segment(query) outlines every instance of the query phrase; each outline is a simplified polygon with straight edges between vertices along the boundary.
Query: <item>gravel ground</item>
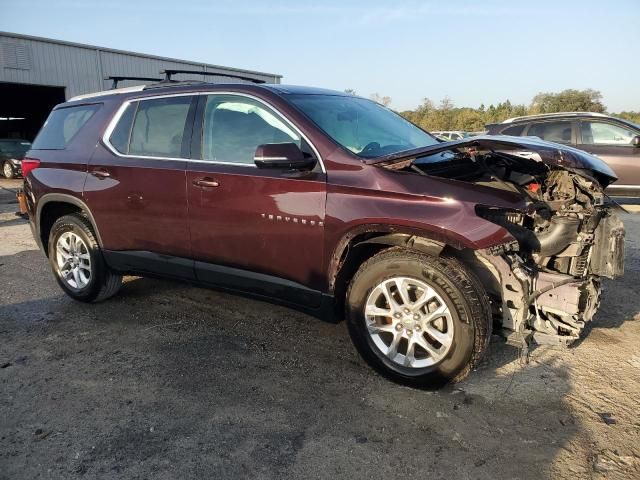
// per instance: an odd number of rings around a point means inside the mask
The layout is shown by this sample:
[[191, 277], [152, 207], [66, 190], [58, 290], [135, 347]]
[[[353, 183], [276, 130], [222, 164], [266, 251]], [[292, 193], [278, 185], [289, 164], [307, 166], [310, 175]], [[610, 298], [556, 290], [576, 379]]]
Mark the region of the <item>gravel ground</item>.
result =
[[344, 324], [329, 324], [277, 306], [175, 282], [129, 277], [118, 296], [102, 304], [84, 305], [65, 297], [54, 282], [45, 257], [37, 249], [26, 221], [16, 218], [13, 191], [21, 183], [0, 180], [0, 473], [0, 478], [159, 478], [454, 478], [458, 479], [533, 478], [640, 478], [640, 295], [640, 215], [624, 215], [627, 232], [626, 277], [616, 282], [606, 282], [601, 309], [593, 326], [581, 343], [572, 349], [535, 348], [527, 365], [520, 362], [518, 350], [493, 337], [489, 358], [465, 382], [434, 393], [400, 387], [377, 376], [355, 355]]

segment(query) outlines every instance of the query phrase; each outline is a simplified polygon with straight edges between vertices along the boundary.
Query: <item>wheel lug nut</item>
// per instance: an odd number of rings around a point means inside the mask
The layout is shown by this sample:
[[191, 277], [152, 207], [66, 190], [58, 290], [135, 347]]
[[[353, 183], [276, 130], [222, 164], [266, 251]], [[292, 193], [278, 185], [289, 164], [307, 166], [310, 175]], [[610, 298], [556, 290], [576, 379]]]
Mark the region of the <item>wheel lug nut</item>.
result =
[[411, 336], [413, 332], [412, 330], [407, 330], [407, 335]]
[[416, 325], [414, 329], [415, 329], [416, 332], [420, 331], [421, 329], [420, 325]]
[[394, 316], [396, 318], [401, 318], [401, 314], [398, 312], [399, 313], [395, 313]]
[[419, 314], [415, 313], [413, 316], [414, 320], [419, 320], [420, 316]]
[[407, 308], [405, 308], [404, 311], [406, 314], [410, 313], [410, 310]]
[[403, 327], [401, 324], [397, 324], [395, 328], [396, 328], [397, 331], [401, 331]]

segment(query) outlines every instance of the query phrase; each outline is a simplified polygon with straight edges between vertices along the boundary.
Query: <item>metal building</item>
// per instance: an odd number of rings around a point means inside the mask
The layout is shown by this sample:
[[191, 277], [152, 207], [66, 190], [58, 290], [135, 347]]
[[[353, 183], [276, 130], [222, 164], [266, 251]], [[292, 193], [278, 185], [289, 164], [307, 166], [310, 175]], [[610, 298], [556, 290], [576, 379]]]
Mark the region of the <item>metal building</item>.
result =
[[[18, 138], [33, 139], [53, 106], [77, 95], [109, 89], [113, 82], [105, 79], [114, 76], [161, 78], [160, 71], [166, 69], [194, 70], [242, 76], [270, 83], [280, 83], [281, 76], [279, 75], [131, 52], [5, 32], [0, 32], [0, 138]], [[180, 74], [174, 78], [181, 80], [192, 79], [213, 82], [242, 82], [224, 77]], [[121, 81], [118, 86], [130, 86], [151, 82], [145, 81]]]

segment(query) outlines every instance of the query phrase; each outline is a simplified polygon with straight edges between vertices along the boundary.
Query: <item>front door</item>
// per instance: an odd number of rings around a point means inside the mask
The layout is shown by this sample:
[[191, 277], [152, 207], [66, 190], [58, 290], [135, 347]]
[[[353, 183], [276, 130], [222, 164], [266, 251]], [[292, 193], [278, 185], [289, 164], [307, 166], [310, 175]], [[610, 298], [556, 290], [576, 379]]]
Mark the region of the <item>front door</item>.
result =
[[632, 145], [632, 141], [638, 132], [618, 124], [595, 120], [591, 121], [581, 121], [581, 133], [582, 143], [578, 147], [603, 159], [614, 171], [619, 179], [614, 183], [614, 187], [633, 186], [640, 187], [640, 148]]
[[195, 110], [196, 99], [190, 95], [132, 101], [122, 107], [120, 117], [107, 133], [107, 144], [100, 143], [89, 163], [84, 197], [100, 229], [100, 235], [110, 263], [125, 270], [149, 271], [190, 278], [194, 277], [189, 236], [186, 179], [186, 168], [192, 120]]
[[294, 172], [281, 169], [257, 169], [253, 160], [256, 146], [268, 143], [295, 143], [304, 150], [310, 148], [292, 124], [260, 100], [236, 94], [212, 94], [201, 99], [194, 137], [199, 140], [199, 158], [189, 162], [187, 176], [191, 244], [196, 263], [196, 274], [203, 281], [271, 296], [278, 296], [295, 303], [316, 306], [320, 300], [319, 290], [322, 284], [323, 240], [326, 191], [326, 177], [319, 166], [311, 172]]

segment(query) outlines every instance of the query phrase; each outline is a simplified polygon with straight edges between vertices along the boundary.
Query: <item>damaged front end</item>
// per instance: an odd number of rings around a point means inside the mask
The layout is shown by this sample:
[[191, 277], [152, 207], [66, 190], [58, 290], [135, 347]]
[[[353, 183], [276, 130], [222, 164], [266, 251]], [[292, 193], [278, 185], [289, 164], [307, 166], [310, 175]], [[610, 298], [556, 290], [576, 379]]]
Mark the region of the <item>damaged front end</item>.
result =
[[608, 166], [595, 157], [568, 147], [529, 139], [502, 137], [481, 137], [474, 140], [444, 144], [426, 151], [412, 152], [410, 157], [389, 159], [381, 165], [388, 168], [470, 183], [484, 189], [488, 187], [510, 192], [524, 199], [523, 208], [516, 209], [490, 205], [476, 205], [476, 215], [505, 229], [514, 237], [512, 241], [474, 252], [468, 263], [474, 266], [493, 301], [494, 313], [506, 337], [517, 342], [532, 341], [541, 344], [567, 345], [578, 339], [587, 322], [592, 319], [599, 305], [602, 277], [615, 278], [623, 274], [625, 228], [615, 212], [620, 208], [608, 199], [602, 190], [616, 177]]
[[477, 207], [477, 215], [502, 226], [517, 239], [513, 243], [475, 252], [476, 257], [493, 276], [494, 295], [499, 292], [500, 304], [497, 308], [505, 335], [518, 340], [531, 338], [538, 344], [568, 344], [578, 339], [583, 328], [593, 317], [600, 303], [600, 277], [615, 278], [623, 274], [624, 243], [624, 228], [613, 207], [605, 203], [601, 185], [566, 170], [555, 170], [530, 194], [533, 200], [526, 212], [517, 212], [482, 206]]

